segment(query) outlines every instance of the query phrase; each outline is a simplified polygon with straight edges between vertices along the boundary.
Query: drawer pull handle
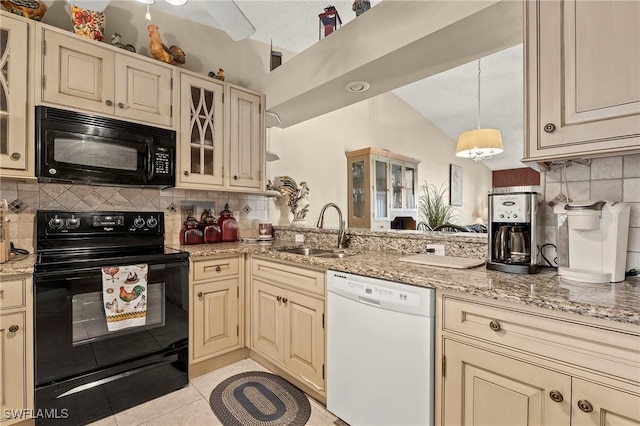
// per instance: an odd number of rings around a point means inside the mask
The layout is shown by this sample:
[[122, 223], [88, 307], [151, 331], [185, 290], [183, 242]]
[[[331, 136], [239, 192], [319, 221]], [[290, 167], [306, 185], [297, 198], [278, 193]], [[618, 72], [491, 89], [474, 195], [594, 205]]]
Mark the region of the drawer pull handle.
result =
[[587, 400], [579, 400], [577, 403], [579, 409], [584, 412], [586, 413], [590, 413], [593, 412], [593, 407], [591, 403]]
[[559, 403], [563, 401], [563, 397], [562, 393], [556, 390], [552, 390], [549, 394], [551, 400], [557, 403]]
[[218, 264], [218, 267], [217, 265], [215, 269], [216, 271], [217, 272], [221, 272], [221, 268]]
[[197, 294], [198, 298], [202, 298], [203, 294], [202, 292], [198, 292]]
[[501, 330], [501, 327], [499, 322], [495, 320], [492, 320], [489, 325], [491, 329], [492, 330], [497, 332], [497, 331]]
[[553, 123], [547, 123], [544, 127], [544, 131], [548, 133], [551, 133], [555, 131], [556, 127]]
[[282, 301], [282, 297], [281, 296], [277, 296], [276, 298], [278, 302]]
[[285, 304], [289, 301], [288, 300], [287, 298], [283, 298], [283, 301], [285, 305], [287, 305]]
[[17, 325], [11, 325], [9, 328], [9, 332], [15, 333], [16, 332], [19, 330], [19, 326]]

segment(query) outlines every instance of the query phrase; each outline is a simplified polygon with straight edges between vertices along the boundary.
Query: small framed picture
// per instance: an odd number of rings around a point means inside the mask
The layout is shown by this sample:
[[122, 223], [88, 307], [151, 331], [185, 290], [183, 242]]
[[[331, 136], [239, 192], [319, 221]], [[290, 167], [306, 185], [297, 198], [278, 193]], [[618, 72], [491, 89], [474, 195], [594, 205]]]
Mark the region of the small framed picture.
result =
[[449, 204], [453, 206], [463, 206], [463, 169], [461, 166], [450, 164], [450, 182], [449, 186], [450, 196], [450, 200]]

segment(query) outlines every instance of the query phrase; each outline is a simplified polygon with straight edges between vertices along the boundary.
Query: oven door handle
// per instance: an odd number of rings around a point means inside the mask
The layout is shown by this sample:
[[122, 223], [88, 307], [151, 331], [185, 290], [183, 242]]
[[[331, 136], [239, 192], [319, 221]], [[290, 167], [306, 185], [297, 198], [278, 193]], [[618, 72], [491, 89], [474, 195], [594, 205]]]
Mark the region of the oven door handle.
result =
[[[45, 279], [48, 280], [52, 278], [55, 279], [76, 280], [85, 278], [88, 275], [92, 275], [101, 272], [101, 268], [91, 267], [79, 268], [68, 270], [64, 270], [44, 272], [43, 271], [34, 273], [34, 279], [39, 280]], [[188, 268], [189, 263], [187, 259], [179, 259], [179, 260], [152, 262], [147, 262], [149, 272], [154, 271], [162, 270], [174, 267], [183, 267]], [[82, 274], [86, 276], [77, 276]]]
[[173, 354], [168, 358], [145, 365], [135, 369], [126, 371], [118, 374], [81, 385], [75, 387], [59, 395], [56, 399], [59, 399], [68, 396], [112, 382], [121, 379], [131, 376], [138, 373], [146, 371], [150, 369], [155, 368], [162, 364], [166, 364], [178, 361], [178, 354]]

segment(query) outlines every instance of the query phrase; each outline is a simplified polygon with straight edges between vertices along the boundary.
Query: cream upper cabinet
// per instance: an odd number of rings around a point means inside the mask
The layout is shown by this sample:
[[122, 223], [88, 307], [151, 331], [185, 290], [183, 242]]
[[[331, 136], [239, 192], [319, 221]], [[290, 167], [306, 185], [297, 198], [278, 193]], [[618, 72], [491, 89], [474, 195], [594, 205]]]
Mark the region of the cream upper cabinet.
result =
[[257, 257], [253, 257], [251, 262], [251, 349], [264, 356], [321, 395], [325, 396], [325, 372], [324, 365], [325, 355], [324, 308], [325, 304], [324, 291], [325, 282], [324, 273], [312, 270]]
[[242, 310], [240, 301], [243, 293], [243, 266], [244, 260], [242, 255], [220, 256], [197, 257], [191, 260], [190, 290], [191, 294], [190, 359], [191, 364], [237, 349], [242, 347], [241, 316]]
[[33, 324], [32, 301], [32, 276], [2, 278], [0, 282], [0, 372], [0, 422], [3, 426], [22, 421], [29, 417], [29, 410], [33, 410]]
[[246, 191], [258, 192], [264, 190], [265, 140], [264, 116], [261, 106], [264, 102], [264, 96], [231, 84], [222, 82], [187, 71], [181, 71], [180, 156], [176, 187], [194, 189], [214, 189], [239, 192]]
[[224, 119], [223, 102], [224, 84], [217, 81], [181, 72], [181, 96], [179, 161], [180, 169], [177, 174], [177, 186], [182, 187], [204, 188], [223, 187], [224, 142], [223, 119]]
[[547, 161], [564, 158], [591, 157], [621, 153], [640, 152], [640, 32], [637, 27], [640, 14], [640, 1], [624, 1], [536, 0], [525, 2], [525, 144], [524, 161]]
[[259, 94], [231, 84], [227, 84], [229, 91], [229, 113], [228, 117], [229, 123], [228, 127], [229, 143], [229, 184], [230, 188], [260, 190], [264, 189], [265, 139], [265, 124], [262, 109], [264, 102], [264, 95]]
[[96, 42], [85, 40], [73, 34], [66, 34], [50, 28], [41, 27], [39, 33], [41, 50], [41, 61], [39, 69], [42, 91], [36, 103], [52, 104], [115, 116], [119, 118], [170, 127], [174, 127], [172, 108], [173, 89], [172, 88], [173, 68], [154, 60], [119, 51], [111, 46], [103, 46]]
[[33, 148], [29, 142], [33, 136], [31, 124], [33, 113], [29, 103], [25, 102], [30, 92], [31, 78], [29, 53], [31, 49], [30, 41], [33, 37], [33, 25], [23, 19], [2, 11], [0, 23], [0, 165], [3, 177], [33, 177]]
[[437, 342], [436, 372], [436, 423], [440, 425], [461, 424], [476, 425], [639, 425], [640, 418], [640, 327], [548, 311], [543, 309], [438, 291], [437, 304]]

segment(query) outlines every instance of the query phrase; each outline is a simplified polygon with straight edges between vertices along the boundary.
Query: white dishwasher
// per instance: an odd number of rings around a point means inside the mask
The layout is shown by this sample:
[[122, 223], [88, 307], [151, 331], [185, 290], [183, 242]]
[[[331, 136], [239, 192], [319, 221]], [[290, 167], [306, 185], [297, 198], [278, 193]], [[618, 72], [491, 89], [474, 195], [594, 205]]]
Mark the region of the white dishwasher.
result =
[[435, 290], [334, 271], [327, 271], [327, 311], [328, 315], [327, 332], [327, 409], [352, 426], [385, 425], [389, 426], [414, 425], [434, 425], [434, 413]]

